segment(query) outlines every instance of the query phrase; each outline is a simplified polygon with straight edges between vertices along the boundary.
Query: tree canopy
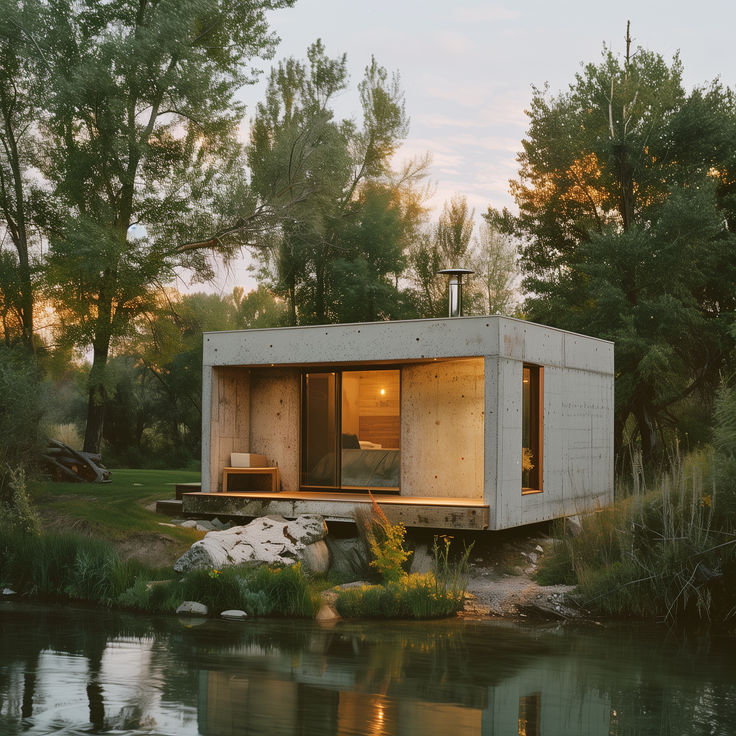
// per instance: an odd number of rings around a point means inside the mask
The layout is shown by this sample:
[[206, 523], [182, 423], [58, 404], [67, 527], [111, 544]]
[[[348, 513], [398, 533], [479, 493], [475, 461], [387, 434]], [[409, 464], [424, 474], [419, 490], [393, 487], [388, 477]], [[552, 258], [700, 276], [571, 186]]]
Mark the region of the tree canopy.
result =
[[[0, 161], [0, 207], [5, 228], [14, 236], [22, 277], [17, 300], [24, 333], [30, 331], [29, 257], [22, 230], [24, 198], [17, 184], [32, 165], [43, 178], [45, 199], [40, 222], [49, 245], [44, 271], [50, 297], [60, 307], [68, 340], [93, 347], [85, 450], [100, 450], [106, 369], [112, 340], [126, 332], [133, 317], [149, 306], [154, 288], [170, 279], [175, 267], [186, 265], [205, 277], [210, 271], [202, 249], [176, 249], [193, 234], [215, 231], [220, 218], [232, 215], [222, 192], [232, 192], [244, 177], [243, 162], [235, 131], [242, 111], [233, 94], [253, 77], [249, 64], [255, 57], [271, 55], [275, 42], [266, 22], [266, 11], [292, 4], [293, 0], [163, 0], [156, 2], [73, 3], [33, 0], [21, 4], [3, 0], [0, 29], [0, 106], [5, 124], [4, 147], [11, 152]], [[24, 131], [35, 140], [15, 172], [11, 133], [32, 117], [34, 123]], [[144, 222], [143, 237], [131, 237], [130, 226]], [[212, 245], [228, 255], [233, 245], [220, 240]], [[43, 90], [42, 99], [28, 92]]]
[[632, 416], [645, 453], [651, 453], [663, 430], [675, 422], [679, 403], [693, 395], [709, 401], [733, 344], [729, 329], [736, 305], [736, 163], [736, 107], [733, 93], [717, 81], [686, 93], [682, 85], [682, 66], [677, 56], [669, 65], [659, 55], [640, 48], [633, 53], [628, 45], [623, 59], [605, 49], [600, 64], [587, 64], [565, 92], [553, 96], [548, 89], [535, 90], [529, 112], [530, 124], [520, 157], [519, 177], [512, 185], [520, 213], [513, 226], [523, 240], [522, 257], [527, 315], [534, 320], [616, 341], [616, 436], [619, 447], [627, 419]]

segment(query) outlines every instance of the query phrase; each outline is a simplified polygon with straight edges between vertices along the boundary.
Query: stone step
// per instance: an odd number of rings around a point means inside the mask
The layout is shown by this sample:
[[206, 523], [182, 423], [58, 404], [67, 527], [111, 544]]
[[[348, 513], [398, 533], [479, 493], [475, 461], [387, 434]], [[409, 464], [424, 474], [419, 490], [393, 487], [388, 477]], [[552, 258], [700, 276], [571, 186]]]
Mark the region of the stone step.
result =
[[180, 516], [182, 512], [182, 500], [178, 499], [168, 499], [164, 500], [156, 501], [156, 513], [172, 516]]
[[201, 483], [195, 482], [189, 483], [177, 483], [175, 486], [175, 491], [176, 499], [181, 500], [183, 493], [194, 492], [201, 492]]

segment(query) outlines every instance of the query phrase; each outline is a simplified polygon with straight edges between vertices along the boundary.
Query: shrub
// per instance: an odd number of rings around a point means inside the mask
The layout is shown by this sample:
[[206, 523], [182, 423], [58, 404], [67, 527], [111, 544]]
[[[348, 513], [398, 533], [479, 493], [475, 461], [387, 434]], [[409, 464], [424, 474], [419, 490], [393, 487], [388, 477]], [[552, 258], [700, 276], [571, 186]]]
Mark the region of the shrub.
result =
[[336, 602], [336, 607], [341, 616], [348, 618], [408, 618], [421, 619], [447, 617], [453, 615], [462, 607], [465, 592], [447, 589], [432, 572], [424, 575], [414, 574], [404, 576], [401, 580], [384, 585], [370, 585], [340, 590]]
[[376, 502], [373, 496], [369, 493], [371, 500], [371, 508], [369, 512], [362, 509], [358, 510], [354, 515], [359, 534], [363, 538], [372, 557], [370, 565], [376, 569], [385, 583], [391, 583], [399, 581], [405, 574], [404, 566], [411, 554], [404, 546], [406, 531], [403, 523], [392, 524], [385, 515]]

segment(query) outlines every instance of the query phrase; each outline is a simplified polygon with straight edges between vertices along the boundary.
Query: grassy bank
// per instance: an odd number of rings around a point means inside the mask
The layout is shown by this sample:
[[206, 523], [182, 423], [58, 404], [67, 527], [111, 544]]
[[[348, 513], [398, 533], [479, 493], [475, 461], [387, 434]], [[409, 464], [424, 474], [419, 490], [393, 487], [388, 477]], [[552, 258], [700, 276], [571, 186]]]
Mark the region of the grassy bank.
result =
[[[304, 573], [300, 565], [270, 567], [263, 565], [232, 566], [221, 570], [197, 570], [174, 576], [170, 559], [159, 565], [147, 564], [145, 558], [121, 555], [121, 546], [133, 545], [139, 553], [164, 536], [184, 549], [203, 534], [193, 530], [163, 525], [152, 509], [157, 499], [173, 496], [173, 484], [187, 480], [180, 471], [116, 471], [113, 484], [37, 484], [32, 490], [32, 499], [43, 511], [45, 526], [40, 533], [33, 511], [26, 502], [25, 482], [18, 476], [15, 518], [0, 519], [0, 588], [9, 586], [22, 595], [46, 601], [77, 601], [156, 613], [173, 613], [184, 600], [201, 602], [215, 615], [226, 609], [242, 609], [252, 616], [285, 616], [314, 617], [322, 602], [321, 591], [337, 582]], [[434, 545], [434, 571], [425, 575], [407, 575], [406, 570], [410, 553], [405, 547], [404, 525], [391, 525], [376, 504], [375, 509], [359, 521], [368, 553], [365, 572], [379, 576], [384, 584], [363, 587], [338, 594], [337, 608], [345, 617], [429, 618], [452, 615], [462, 607], [467, 578], [469, 547], [456, 562], [451, 559], [449, 537]], [[80, 529], [83, 534], [58, 529]]]
[[136, 560], [122, 560], [113, 547], [104, 540], [70, 533], [33, 535], [8, 531], [0, 541], [0, 587], [7, 585], [25, 596], [48, 602], [64, 602], [75, 601], [156, 613], [173, 613], [184, 600], [192, 600], [205, 604], [213, 615], [232, 608], [245, 610], [251, 616], [284, 616], [313, 617], [319, 605], [319, 597], [299, 565], [281, 568], [261, 566], [242, 566], [228, 568], [222, 571], [196, 570], [175, 577], [171, 568], [154, 569]]
[[[29, 496], [40, 514], [43, 530], [49, 532], [76, 531], [112, 542], [124, 556], [137, 555], [153, 566], [170, 564], [203, 534], [195, 530], [161, 525], [169, 520], [155, 513], [155, 501], [174, 498], [176, 483], [198, 482], [200, 477], [198, 472], [175, 470], [153, 470], [117, 469], [112, 472], [112, 481], [106, 484], [34, 482], [28, 484]], [[157, 539], [166, 544], [156, 544]]]
[[541, 584], [566, 583], [576, 585], [580, 603], [597, 614], [659, 619], [673, 624], [712, 622], [722, 624], [732, 621], [736, 612], [736, 536], [734, 532], [729, 485], [723, 482], [720, 494], [717, 485], [716, 458], [712, 451], [702, 451], [682, 459], [675, 453], [666, 472], [662, 473], [649, 488], [622, 488], [615, 505], [583, 518], [579, 530], [561, 526], [552, 555], [543, 560], [538, 577]]

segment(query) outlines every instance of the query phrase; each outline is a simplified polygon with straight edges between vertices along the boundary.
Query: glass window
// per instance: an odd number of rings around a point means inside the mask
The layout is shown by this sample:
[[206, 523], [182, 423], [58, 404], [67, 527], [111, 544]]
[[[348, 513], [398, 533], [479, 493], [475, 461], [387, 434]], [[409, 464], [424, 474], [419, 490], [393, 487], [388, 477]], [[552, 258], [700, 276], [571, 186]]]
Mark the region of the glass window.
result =
[[308, 486], [337, 487], [337, 465], [336, 461], [337, 439], [336, 435], [337, 421], [337, 407], [336, 396], [337, 374], [333, 372], [304, 374], [302, 430], [302, 484]]
[[370, 371], [346, 371], [342, 372], [341, 435], [342, 487], [399, 488], [400, 414], [400, 370], [375, 370]]
[[543, 408], [542, 383], [543, 370], [540, 366], [523, 365], [522, 399], [522, 489], [542, 491], [542, 471], [543, 449], [542, 445], [543, 431]]
[[398, 490], [400, 473], [400, 370], [329, 371], [304, 374], [302, 421], [302, 486], [309, 487]]

